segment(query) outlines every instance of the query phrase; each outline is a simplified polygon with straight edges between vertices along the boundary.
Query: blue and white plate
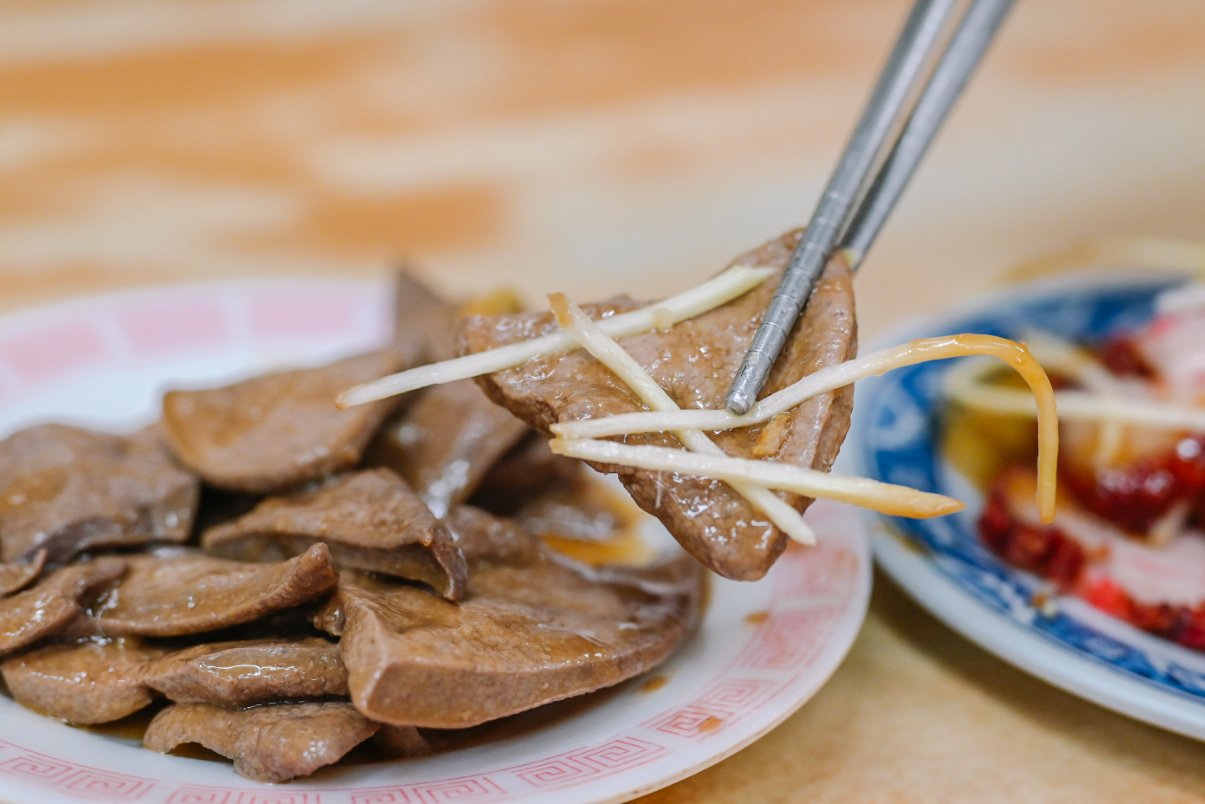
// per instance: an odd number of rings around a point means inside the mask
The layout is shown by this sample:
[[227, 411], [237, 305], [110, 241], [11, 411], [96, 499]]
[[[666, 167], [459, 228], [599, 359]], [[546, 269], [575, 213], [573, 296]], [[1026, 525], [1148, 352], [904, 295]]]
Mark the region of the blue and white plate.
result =
[[[961, 361], [941, 361], [903, 368], [858, 387], [855, 424], [846, 447], [861, 472], [878, 479], [947, 494], [969, 502], [965, 512], [938, 519], [916, 520], [870, 515], [874, 552], [883, 569], [924, 607], [959, 632], [1006, 661], [1069, 692], [1135, 718], [1199, 739], [1205, 739], [1205, 655], [1148, 635], [1071, 597], [1060, 598], [1050, 614], [1033, 606], [1034, 593], [1049, 586], [1035, 576], [1008, 566], [980, 544], [974, 525], [982, 507], [982, 495], [942, 456], [941, 433], [946, 375]], [[1135, 278], [1130, 274], [1042, 282], [1000, 292], [951, 315], [925, 321], [887, 339], [886, 343], [959, 332], [979, 332], [1011, 337], [1039, 328], [1070, 338], [1096, 338], [1141, 324], [1152, 315], [1155, 295], [1179, 281], [1167, 276]]]

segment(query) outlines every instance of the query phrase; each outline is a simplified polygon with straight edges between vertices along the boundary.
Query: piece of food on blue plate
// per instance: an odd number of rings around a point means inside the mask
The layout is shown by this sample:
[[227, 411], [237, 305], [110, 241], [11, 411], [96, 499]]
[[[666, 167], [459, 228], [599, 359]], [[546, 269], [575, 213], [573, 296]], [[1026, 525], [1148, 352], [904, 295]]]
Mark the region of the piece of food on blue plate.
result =
[[1004, 473], [995, 484], [978, 528], [985, 543], [1012, 564], [1055, 582], [1061, 590], [1078, 595], [1095, 606], [1142, 629], [1198, 650], [1205, 650], [1205, 535], [1188, 529], [1160, 545], [1153, 545], [1081, 506], [1072, 493], [1065, 493], [1053, 524], [1039, 523], [1032, 501], [1034, 478], [1028, 467], [1016, 467]]
[[[1094, 343], [1070, 343], [1038, 331], [1029, 336], [1029, 345], [1054, 376], [1061, 423], [1061, 505], [1053, 523], [1039, 523], [1027, 496], [1033, 489], [1033, 474], [1017, 466], [1001, 466], [992, 480], [978, 529], [985, 543], [1012, 564], [1035, 573], [1140, 628], [1201, 651], [1205, 646], [1205, 286], [1190, 283], [1159, 298], [1157, 315], [1147, 324]], [[1024, 413], [1013, 390], [969, 374], [953, 382], [953, 397], [981, 416]]]

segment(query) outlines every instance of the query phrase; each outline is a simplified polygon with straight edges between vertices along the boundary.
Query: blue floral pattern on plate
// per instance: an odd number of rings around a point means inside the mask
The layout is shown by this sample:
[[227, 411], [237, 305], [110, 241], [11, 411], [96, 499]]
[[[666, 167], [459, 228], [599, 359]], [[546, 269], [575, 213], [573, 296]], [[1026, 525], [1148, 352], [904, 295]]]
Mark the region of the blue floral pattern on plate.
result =
[[[1083, 608], [1058, 606], [1053, 613], [1043, 613], [1030, 602], [1045, 583], [1027, 573], [1011, 568], [982, 546], [974, 528], [979, 502], [958, 515], [928, 520], [882, 517], [896, 533], [920, 550], [931, 569], [943, 580], [1015, 627], [1037, 635], [1082, 659], [1110, 669], [1135, 681], [1205, 708], [1205, 667], [1187, 648], [1161, 643], [1126, 626], [1110, 627], [1106, 630], [1082, 617]], [[947, 374], [959, 361], [942, 361], [908, 367], [868, 381], [858, 389], [857, 418], [850, 445], [856, 462], [869, 477], [966, 498], [966, 486], [951, 487], [955, 475], [940, 453], [942, 396]], [[1152, 316], [1155, 296], [1178, 280], [1163, 278], [1038, 286], [1024, 288], [975, 311], [907, 332], [905, 338], [960, 332], [982, 332], [1014, 338], [1037, 328], [1074, 340], [1092, 340], [1139, 325]]]

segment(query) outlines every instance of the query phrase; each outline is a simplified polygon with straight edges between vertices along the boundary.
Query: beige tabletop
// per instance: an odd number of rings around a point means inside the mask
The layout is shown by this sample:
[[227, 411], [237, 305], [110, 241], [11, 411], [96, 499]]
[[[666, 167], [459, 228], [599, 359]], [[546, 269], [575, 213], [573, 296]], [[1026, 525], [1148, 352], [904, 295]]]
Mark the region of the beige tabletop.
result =
[[[0, 309], [98, 290], [187, 279], [272, 274], [381, 275], [395, 259], [411, 260], [449, 292], [512, 284], [531, 298], [557, 288], [583, 299], [624, 289], [648, 297], [689, 285], [747, 248], [804, 221], [908, 4], [867, 0], [544, 0], [205, 0], [201, 2], [8, 0], [0, 6]], [[1088, 240], [1121, 236], [1205, 239], [1205, 4], [1194, 1], [1044, 0], [1021, 4], [858, 279], [861, 327], [866, 338], [1004, 280], [1016, 266]], [[869, 619], [849, 658], [814, 700], [762, 741], [649, 801], [1188, 801], [1205, 799], [1205, 746], [1116, 716], [1036, 681], [962, 640], [878, 577]]]

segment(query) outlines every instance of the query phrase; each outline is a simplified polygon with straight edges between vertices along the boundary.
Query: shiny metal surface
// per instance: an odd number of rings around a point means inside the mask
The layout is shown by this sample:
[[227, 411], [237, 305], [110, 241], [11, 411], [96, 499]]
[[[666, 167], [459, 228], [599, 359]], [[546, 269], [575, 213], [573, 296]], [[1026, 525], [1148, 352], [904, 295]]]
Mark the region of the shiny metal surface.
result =
[[[756, 400], [793, 324], [803, 309], [826, 262], [840, 242], [853, 268], [857, 266], [877, 233], [1011, 5], [1011, 0], [974, 0], [929, 76], [927, 69], [941, 41], [954, 5], [953, 0], [919, 0], [911, 11], [864, 110], [796, 250], [729, 391], [726, 401], [728, 408], [738, 414], [746, 412]], [[925, 83], [914, 108], [910, 104], [920, 83]], [[907, 114], [907, 122], [901, 126], [899, 121]]]

